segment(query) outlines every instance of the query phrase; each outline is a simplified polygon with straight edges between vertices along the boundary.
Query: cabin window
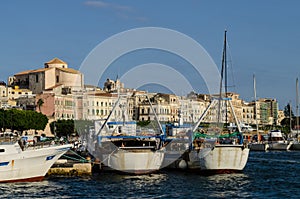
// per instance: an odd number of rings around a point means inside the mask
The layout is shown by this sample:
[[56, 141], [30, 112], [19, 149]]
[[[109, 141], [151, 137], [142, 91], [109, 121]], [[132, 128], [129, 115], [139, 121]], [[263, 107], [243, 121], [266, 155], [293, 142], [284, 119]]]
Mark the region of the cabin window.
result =
[[5, 151], [5, 149], [0, 149], [0, 153], [6, 152]]

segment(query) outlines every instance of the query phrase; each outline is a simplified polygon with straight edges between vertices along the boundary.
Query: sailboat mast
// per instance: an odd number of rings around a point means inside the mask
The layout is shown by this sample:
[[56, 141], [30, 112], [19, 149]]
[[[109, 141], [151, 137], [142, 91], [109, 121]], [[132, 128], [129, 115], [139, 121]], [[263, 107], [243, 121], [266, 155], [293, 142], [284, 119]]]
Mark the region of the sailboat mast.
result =
[[289, 115], [290, 121], [289, 119], [290, 122], [290, 126], [289, 124], [290, 128], [290, 134], [292, 131], [292, 114], [291, 105], [291, 101], [290, 99], [288, 106], [289, 104]]
[[298, 86], [299, 82], [298, 83], [298, 78], [296, 78], [296, 123], [297, 127], [296, 125], [297, 133], [297, 137], [298, 135], [299, 121], [299, 117], [298, 119], [299, 115], [299, 95], [298, 91], [299, 93], [298, 88], [299, 90]]
[[[226, 60], [226, 35], [227, 31], [225, 30], [224, 38], [224, 42], [222, 58], [221, 76], [220, 83], [219, 97], [218, 110], [218, 116], [217, 114], [218, 120], [217, 118], [218, 124], [220, 124], [221, 116], [221, 108], [222, 92], [222, 87], [223, 83], [224, 73], [225, 71], [225, 93], [227, 92], [227, 88], [226, 83], [227, 83], [226, 66], [225, 64]], [[227, 122], [227, 106], [225, 110], [226, 114], [226, 124]], [[225, 102], [225, 107], [227, 104], [225, 100]]]
[[256, 82], [255, 75], [253, 75], [253, 80], [254, 92], [254, 96], [255, 108], [255, 112], [256, 126], [256, 130], [258, 135], [258, 123], [257, 114], [258, 116], [257, 111], [257, 106], [256, 99], [257, 101], [256, 90]]
[[260, 139], [258, 128], [258, 123], [257, 114], [258, 116], [257, 111], [257, 104], [256, 99], [257, 101], [256, 90], [256, 79], [254, 73], [253, 75], [253, 82], [254, 96], [254, 100], [255, 106], [254, 104], [255, 108], [255, 114], [256, 126], [257, 140], [258, 142], [262, 141]]
[[[224, 63], [225, 80], [225, 98], [227, 98], [227, 86], [228, 86], [227, 83], [227, 51], [226, 53], [227, 45], [227, 32], [225, 29], [224, 42], [224, 54], [223, 56], [224, 60], [223, 65]], [[227, 99], [225, 101], [225, 115], [226, 113], [225, 120], [225, 125], [227, 125], [228, 121], [227, 105]]]

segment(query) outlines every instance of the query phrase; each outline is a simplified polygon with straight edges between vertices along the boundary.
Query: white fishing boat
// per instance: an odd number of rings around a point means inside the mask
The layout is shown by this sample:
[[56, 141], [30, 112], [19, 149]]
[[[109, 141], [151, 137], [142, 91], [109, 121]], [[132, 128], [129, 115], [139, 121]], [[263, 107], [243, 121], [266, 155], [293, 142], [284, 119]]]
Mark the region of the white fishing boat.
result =
[[[234, 117], [238, 128], [237, 127], [238, 132], [228, 132], [222, 135], [222, 129], [216, 129], [212, 134], [217, 135], [217, 139], [210, 140], [205, 138], [202, 144], [200, 138], [200, 149], [198, 153], [199, 163], [200, 169], [206, 171], [221, 173], [226, 172], [240, 171], [244, 169], [248, 160], [249, 150], [243, 143], [243, 138], [241, 128], [239, 125], [240, 123], [237, 119], [231, 101], [231, 99], [227, 97], [227, 84], [226, 86], [227, 78], [227, 57], [226, 53], [227, 43], [227, 31], [225, 31], [223, 53], [221, 79], [220, 82], [220, 91], [219, 98], [215, 100], [215, 103], [218, 104], [218, 118], [217, 123], [220, 124], [221, 122], [221, 109], [222, 101], [225, 106], [225, 123], [228, 123], [227, 118], [228, 109], [227, 107], [229, 103], [231, 113]], [[222, 93], [223, 76], [225, 76], [225, 97]], [[214, 104], [214, 101], [211, 103]]]
[[[107, 124], [113, 129], [118, 128], [120, 135], [107, 135], [111, 133], [100, 133], [98, 137], [99, 148], [98, 148], [102, 163], [112, 169], [123, 172], [129, 173], [140, 174], [151, 173], [156, 171], [160, 169], [164, 156], [164, 150], [162, 150], [162, 138], [158, 135], [149, 135], [148, 133], [144, 132], [147, 135], [138, 135], [135, 127], [128, 131], [128, 126], [136, 126], [136, 123], [132, 121], [133, 122], [123, 124], [122, 122], [108, 122]], [[123, 131], [123, 127], [127, 127], [127, 131]]]
[[[201, 116], [196, 124], [190, 129], [192, 130], [186, 132], [187, 138], [190, 132], [192, 132], [193, 136], [190, 149], [177, 161], [177, 167], [184, 167], [206, 173], [221, 173], [242, 171], [246, 165], [249, 154], [249, 148], [244, 144], [241, 130], [232, 105], [231, 99], [227, 97], [227, 86], [225, 83], [225, 96], [222, 91], [223, 74], [221, 74], [220, 93], [218, 97], [212, 100], [212, 101], [208, 107]], [[216, 107], [217, 105], [217, 112], [216, 116], [218, 117], [217, 122], [218, 126], [208, 130], [205, 132], [196, 132], [200, 124], [211, 108]], [[237, 125], [238, 132], [223, 131], [223, 126], [219, 127], [224, 116], [221, 116], [221, 112], [226, 112], [226, 119], [225, 123], [227, 123], [228, 104], [229, 104], [231, 111]], [[224, 72], [226, 77], [226, 30], [225, 32], [224, 47], [222, 65], [222, 73]], [[220, 111], [223, 104], [225, 107], [224, 111]]]
[[0, 142], [0, 182], [16, 182], [41, 181], [47, 173], [51, 166], [65, 153], [73, 146], [71, 144], [61, 145], [57, 145], [37, 146], [23, 147], [20, 142]]
[[[88, 150], [92, 155], [100, 160], [105, 169], [114, 170], [127, 173], [140, 174], [151, 173], [160, 169], [164, 158], [164, 149], [160, 133], [163, 132], [158, 130], [156, 131], [150, 130], [141, 132], [137, 130], [135, 121], [126, 121], [125, 110], [122, 108], [122, 120], [114, 120], [110, 119], [111, 114], [105, 121], [96, 121], [95, 126], [95, 130], [92, 135], [88, 145]], [[111, 112], [113, 112], [118, 105], [118, 102], [117, 102]], [[118, 107], [124, 107], [121, 105]]]
[[292, 142], [287, 141], [283, 136], [280, 130], [271, 130], [268, 134], [268, 146], [269, 144], [268, 150], [289, 150], [292, 145]]
[[223, 173], [241, 171], [244, 169], [248, 160], [249, 152], [249, 148], [244, 144], [242, 135], [240, 132], [236, 132], [228, 133], [223, 134], [223, 136], [219, 134], [215, 138], [208, 135], [201, 135], [204, 137], [195, 138], [193, 142], [193, 150], [189, 154], [190, 163], [188, 161], [188, 166], [193, 169], [200, 169], [202, 171], [217, 173]]

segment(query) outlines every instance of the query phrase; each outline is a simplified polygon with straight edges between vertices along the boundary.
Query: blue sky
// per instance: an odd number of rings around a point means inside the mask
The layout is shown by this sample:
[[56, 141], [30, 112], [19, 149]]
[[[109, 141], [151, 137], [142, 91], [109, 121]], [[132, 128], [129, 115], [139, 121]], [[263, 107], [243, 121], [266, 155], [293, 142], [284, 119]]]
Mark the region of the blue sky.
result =
[[[300, 76], [300, 47], [300, 14], [299, 10], [300, 0], [243, 0], [224, 0], [158, 1], [154, 0], [148, 1], [134, 0], [130, 1], [62, 0], [41, 1], [35, 0], [20, 1], [10, 0], [2, 0], [0, 4], [0, 18], [1, 22], [0, 41], [0, 80], [6, 81], [7, 77], [21, 71], [43, 67], [43, 63], [55, 57], [59, 57], [69, 63], [69, 66], [78, 69], [85, 58], [94, 47], [114, 34], [134, 28], [145, 27], [160, 27], [172, 29], [185, 34], [197, 41], [204, 47], [218, 66], [220, 67], [224, 29], [228, 29], [228, 38], [235, 86], [232, 90], [241, 94], [241, 98], [248, 101], [253, 99], [252, 77], [255, 72], [257, 83], [257, 97], [277, 98], [282, 109], [291, 100], [295, 105], [295, 79]], [[129, 64], [131, 60], [138, 59], [140, 64], [152, 61], [167, 63], [171, 65], [176, 63], [184, 67], [184, 62], [168, 56], [161, 55], [153, 56], [154, 53], [140, 52], [135, 55], [130, 55], [121, 59], [116, 64], [123, 65]], [[113, 78], [117, 75], [107, 73]], [[200, 80], [198, 88], [202, 87]]]

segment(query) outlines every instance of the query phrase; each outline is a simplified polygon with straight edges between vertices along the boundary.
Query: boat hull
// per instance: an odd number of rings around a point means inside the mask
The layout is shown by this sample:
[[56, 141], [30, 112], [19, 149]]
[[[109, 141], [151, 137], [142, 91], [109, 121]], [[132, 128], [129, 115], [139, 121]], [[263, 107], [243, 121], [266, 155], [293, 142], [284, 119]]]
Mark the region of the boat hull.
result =
[[269, 148], [267, 149], [272, 150], [289, 150], [292, 145], [292, 143], [270, 143], [268, 144], [269, 146]]
[[239, 171], [243, 170], [247, 162], [249, 154], [249, 149], [244, 147], [243, 145], [228, 145], [223, 144], [219, 145], [216, 145], [212, 148], [207, 148], [201, 149], [198, 155], [199, 159], [199, 166], [201, 170], [214, 172], [218, 173], [219, 172]]
[[290, 149], [293, 150], [300, 150], [300, 143], [298, 142], [294, 142], [296, 143], [293, 143]]
[[253, 143], [249, 144], [249, 149], [252, 151], [267, 151], [269, 147], [270, 146], [266, 143]]
[[137, 174], [145, 174], [154, 172], [160, 169], [161, 166], [164, 159], [164, 155], [163, 151], [141, 151], [143, 152], [137, 151], [128, 151], [119, 149], [119, 150], [111, 154], [103, 155], [103, 160], [107, 160], [102, 162], [110, 168], [121, 172]]
[[5, 155], [1, 155], [0, 172], [0, 182], [24, 182], [41, 181], [47, 173], [51, 166], [66, 152], [70, 149], [71, 145], [64, 145], [60, 146], [53, 146], [44, 148], [36, 149], [30, 149], [23, 151], [19, 151], [19, 153], [14, 153]]

